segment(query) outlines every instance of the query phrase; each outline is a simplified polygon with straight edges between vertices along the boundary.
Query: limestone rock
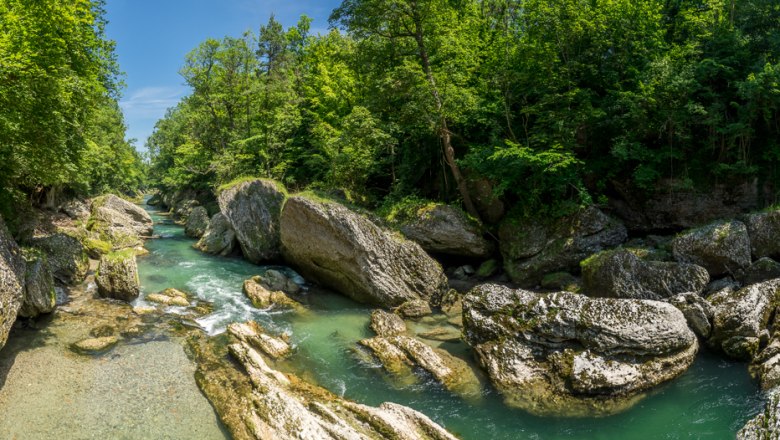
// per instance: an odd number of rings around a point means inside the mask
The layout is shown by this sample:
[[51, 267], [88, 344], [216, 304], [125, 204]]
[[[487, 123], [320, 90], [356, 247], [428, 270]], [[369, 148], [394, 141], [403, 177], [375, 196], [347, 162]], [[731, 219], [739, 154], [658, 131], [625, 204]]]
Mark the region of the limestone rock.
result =
[[714, 318], [715, 308], [705, 299], [696, 293], [690, 292], [671, 297], [667, 301], [676, 307], [682, 312], [686, 319], [690, 328], [699, 336], [705, 339], [710, 337], [712, 329], [712, 322]]
[[425, 250], [432, 253], [471, 257], [488, 257], [493, 251], [492, 243], [483, 238], [480, 224], [475, 221], [470, 220], [466, 214], [457, 208], [444, 204], [431, 204], [417, 209], [413, 216], [400, 222], [400, 230], [407, 238], [418, 243]]
[[58, 233], [46, 236], [41, 236], [33, 238], [31, 242], [32, 246], [39, 249], [45, 253], [52, 271], [54, 278], [64, 284], [71, 285], [82, 281], [86, 276], [89, 266], [89, 260], [83, 245], [75, 238], [62, 233]]
[[382, 229], [363, 216], [337, 203], [300, 195], [288, 199], [281, 216], [281, 236], [283, 253], [286, 259], [300, 270], [306, 278], [318, 282], [358, 301], [386, 307], [397, 306], [407, 301], [417, 299], [436, 301], [446, 288], [447, 281], [440, 265], [426, 254], [417, 244], [400, 238]]
[[405, 333], [407, 329], [405, 324], [399, 316], [393, 313], [389, 313], [382, 310], [374, 310], [371, 315], [370, 327], [378, 336], [391, 336]]
[[690, 263], [702, 266], [713, 276], [739, 273], [751, 265], [750, 241], [745, 223], [735, 221], [720, 221], [687, 232], [675, 238], [672, 243], [673, 254], [676, 260], [683, 263]]
[[182, 307], [190, 307], [190, 302], [186, 293], [174, 288], [168, 288], [161, 292], [147, 295], [146, 299], [151, 302], [166, 305]]
[[421, 368], [429, 373], [446, 388], [453, 392], [470, 396], [479, 395], [480, 386], [475, 374], [469, 365], [464, 361], [451, 355], [443, 350], [433, 348], [413, 337], [398, 334], [393, 336], [379, 336], [359, 341], [361, 345], [371, 350], [390, 373], [397, 375], [405, 375], [417, 368]]
[[742, 219], [746, 225], [750, 240], [750, 245], [753, 257], [756, 259], [767, 257], [776, 258], [780, 258], [780, 243], [777, 238], [780, 237], [780, 210], [775, 209], [770, 211], [761, 212], [745, 215]]
[[272, 291], [280, 291], [285, 293], [294, 295], [300, 293], [300, 287], [294, 280], [277, 270], [269, 269], [257, 278], [257, 281], [265, 288]]
[[269, 366], [257, 347], [247, 340], [231, 336], [237, 341], [228, 347], [230, 353], [243, 369], [244, 374], [225, 361], [217, 342], [198, 343], [199, 338], [190, 338], [190, 344], [199, 364], [196, 379], [231, 434], [232, 438], [266, 440], [328, 440], [392, 438], [402, 440], [455, 440], [455, 437], [421, 413], [396, 404], [386, 403], [373, 407], [353, 403], [289, 374], [283, 374]]
[[245, 258], [254, 263], [259, 263], [279, 259], [280, 232], [279, 219], [286, 196], [286, 191], [280, 184], [271, 180], [259, 179], [241, 182], [221, 191], [218, 197], [219, 206], [221, 211], [233, 228]]
[[396, 313], [405, 318], [410, 318], [415, 319], [432, 314], [432, 311], [428, 302], [421, 300], [412, 300], [404, 303], [394, 310]]
[[26, 265], [24, 296], [24, 301], [18, 313], [20, 317], [30, 318], [35, 317], [41, 314], [50, 313], [56, 308], [56, 296], [53, 275], [47, 257], [43, 252], [33, 249], [25, 249], [24, 254]]
[[250, 345], [255, 348], [260, 350], [273, 359], [278, 359], [283, 358], [291, 354], [292, 349], [288, 343], [284, 339], [267, 334], [265, 329], [254, 321], [244, 323], [235, 323], [228, 325], [227, 331], [232, 335], [241, 341]]
[[625, 408], [640, 391], [651, 388], [684, 372], [692, 363], [698, 348], [697, 338], [688, 327], [684, 315], [672, 305], [656, 301], [628, 299], [592, 298], [566, 292], [544, 294], [494, 285], [483, 285], [472, 290], [463, 300], [465, 333], [467, 341], [474, 347], [478, 360], [510, 405], [521, 407], [536, 414], [581, 415], [595, 412], [606, 415]]
[[194, 246], [196, 249], [209, 254], [225, 256], [231, 254], [235, 246], [236, 240], [235, 232], [226, 217], [221, 213], [217, 213], [211, 218], [203, 235], [200, 239]]
[[59, 210], [64, 213], [69, 217], [74, 220], [85, 220], [89, 218], [91, 207], [89, 201], [82, 200], [78, 199], [72, 199], [60, 205]]
[[701, 293], [710, 281], [707, 270], [695, 264], [649, 261], [642, 260], [629, 250], [620, 249], [611, 251], [605, 251], [594, 255], [581, 263], [585, 294], [592, 296], [622, 298], [659, 300], [687, 292]]
[[131, 301], [138, 297], [140, 293], [140, 284], [139, 280], [135, 253], [131, 250], [126, 250], [105, 255], [101, 258], [95, 278], [99, 293], [102, 297], [118, 299], [126, 301]]
[[762, 257], [756, 261], [746, 270], [742, 280], [744, 285], [754, 284], [773, 279], [780, 278], [780, 263], [768, 257]]
[[538, 285], [545, 274], [561, 271], [579, 271], [579, 262], [590, 255], [623, 243], [627, 237], [627, 231], [621, 223], [594, 207], [589, 207], [570, 216], [552, 221], [546, 220], [526, 220], [506, 219], [499, 228], [500, 249], [504, 259], [504, 269], [514, 282], [527, 287]]
[[768, 329], [771, 318], [776, 308], [780, 289], [780, 280], [771, 280], [749, 286], [737, 291], [726, 289], [710, 296], [708, 300], [714, 307], [714, 311], [712, 335], [708, 342], [710, 346], [720, 349], [733, 358], [744, 360], [752, 360], [758, 353], [762, 339], [767, 343], [769, 338]]
[[780, 394], [776, 389], [770, 395], [765, 407], [764, 411], [749, 421], [737, 434], [737, 440], [776, 440], [780, 439]]
[[25, 279], [25, 264], [21, 250], [10, 235], [1, 217], [0, 219], [0, 349], [5, 345], [10, 330], [16, 319], [19, 310], [23, 303]]
[[185, 227], [185, 234], [193, 238], [200, 238], [204, 235], [209, 224], [209, 219], [207, 210], [203, 207], [199, 206], [192, 209], [187, 219]]
[[243, 292], [248, 297], [255, 307], [265, 309], [274, 306], [297, 308], [303, 308], [298, 302], [290, 298], [283, 291], [271, 291], [264, 287], [260, 277], [254, 277], [250, 279], [243, 282]]
[[[153, 229], [153, 222], [149, 214], [139, 206], [114, 195], [110, 194], [96, 198], [93, 202], [92, 211], [95, 221], [105, 223], [97, 226], [109, 229], [114, 228], [131, 230], [137, 235], [143, 237], [151, 236]], [[102, 212], [103, 216], [96, 216], [97, 211], [101, 208], [105, 208]]]

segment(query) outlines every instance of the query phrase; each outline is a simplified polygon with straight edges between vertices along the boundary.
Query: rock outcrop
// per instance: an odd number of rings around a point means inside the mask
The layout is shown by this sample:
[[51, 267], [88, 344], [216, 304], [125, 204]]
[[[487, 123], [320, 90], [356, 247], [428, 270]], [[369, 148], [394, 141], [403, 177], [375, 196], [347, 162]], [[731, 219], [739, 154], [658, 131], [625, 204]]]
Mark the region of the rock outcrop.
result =
[[131, 301], [138, 297], [140, 293], [140, 284], [139, 280], [135, 254], [133, 250], [126, 250], [108, 254], [103, 256], [100, 261], [95, 278], [99, 293], [102, 297], [111, 298], [127, 301]]
[[16, 319], [19, 310], [23, 302], [25, 279], [25, 264], [21, 250], [13, 240], [1, 217], [0, 220], [0, 349], [4, 346], [7, 340], [9, 332]]
[[566, 292], [544, 294], [494, 285], [483, 285], [472, 290], [463, 300], [465, 333], [468, 341], [473, 347], [480, 363], [510, 405], [517, 406], [537, 414], [608, 414], [630, 405], [638, 393], [671, 379], [685, 371], [692, 363], [698, 348], [697, 338], [689, 328], [682, 313], [670, 304], [656, 301], [604, 298], [592, 298]]
[[235, 246], [236, 240], [235, 232], [226, 217], [221, 213], [217, 213], [211, 219], [201, 239], [193, 246], [197, 249], [208, 254], [226, 256], [232, 253]]
[[714, 306], [714, 312], [712, 334], [708, 342], [710, 346], [720, 349], [730, 357], [743, 360], [751, 360], [758, 354], [761, 347], [767, 343], [770, 337], [768, 330], [780, 297], [780, 280], [776, 279], [748, 286], [737, 291], [727, 288], [708, 297], [709, 302]]
[[245, 323], [233, 323], [227, 326], [227, 332], [240, 341], [260, 350], [267, 356], [275, 360], [289, 356], [292, 352], [292, 348], [284, 337], [276, 337], [268, 334], [264, 328], [259, 324], [253, 321]]
[[30, 318], [35, 317], [41, 314], [50, 313], [56, 308], [56, 295], [53, 275], [47, 258], [45, 254], [39, 250], [32, 248], [24, 250], [24, 258], [26, 262], [26, 266], [24, 292], [24, 300], [22, 306], [19, 310], [18, 315], [25, 318]]
[[504, 269], [513, 281], [521, 285], [529, 287], [538, 285], [546, 274], [561, 271], [578, 271], [580, 261], [595, 253], [620, 245], [627, 239], [627, 231], [621, 223], [594, 207], [589, 207], [573, 215], [553, 221], [545, 220], [526, 220], [506, 219], [499, 228], [500, 249], [504, 259]]
[[280, 228], [279, 221], [286, 195], [285, 189], [277, 182], [265, 179], [243, 181], [223, 190], [219, 193], [218, 200], [221, 211], [233, 228], [245, 258], [254, 263], [259, 263], [280, 259]]
[[191, 342], [199, 362], [199, 370], [195, 377], [233, 437], [239, 439], [278, 440], [324, 440], [392, 438], [403, 440], [455, 440], [454, 436], [422, 414], [403, 406], [386, 402], [376, 408], [351, 402], [332, 394], [326, 390], [306, 383], [294, 376], [283, 374], [270, 366], [259, 349], [251, 343], [259, 334], [244, 331], [253, 330], [253, 326], [243, 326], [243, 339], [232, 336], [236, 342], [229, 345], [229, 351], [246, 373], [239, 373], [234, 367], [221, 363], [222, 355], [215, 353], [214, 344]]
[[281, 216], [281, 233], [282, 249], [285, 259], [298, 268], [304, 277], [334, 289], [358, 301], [386, 307], [397, 306], [409, 300], [420, 299], [434, 302], [445, 292], [447, 280], [440, 265], [423, 251], [417, 244], [399, 237], [379, 227], [365, 217], [335, 202], [318, 199], [312, 196], [300, 195], [288, 199]]
[[676, 237], [672, 243], [674, 257], [679, 262], [696, 264], [705, 268], [714, 277], [722, 275], [730, 275], [739, 274], [751, 265], [751, 258], [750, 241], [745, 223], [737, 221], [719, 221], [687, 232]]
[[205, 233], [209, 225], [209, 219], [207, 210], [203, 207], [199, 206], [192, 209], [187, 219], [185, 226], [185, 234], [193, 238], [201, 238]]
[[44, 252], [47, 256], [48, 262], [51, 268], [54, 278], [63, 284], [70, 285], [83, 281], [87, 274], [89, 267], [89, 260], [84, 247], [79, 240], [69, 235], [62, 233], [56, 233], [51, 235], [34, 237], [29, 243], [34, 247]]
[[113, 235], [121, 233], [125, 234], [130, 233], [142, 237], [146, 237], [151, 236], [153, 229], [153, 222], [149, 214], [139, 206], [114, 195], [110, 194], [93, 199], [92, 212], [93, 231], [95, 228], [106, 231], [109, 235]]
[[590, 296], [620, 298], [660, 300], [688, 292], [701, 293], [710, 281], [708, 271], [700, 266], [692, 264], [652, 261], [644, 261], [629, 250], [621, 249], [610, 251], [605, 251], [590, 257], [581, 263], [584, 288], [584, 293]]
[[737, 434], [737, 440], [775, 440], [780, 439], [780, 392], [776, 390], [770, 394], [770, 395], [765, 407], [764, 411], [749, 421]]
[[407, 238], [418, 243], [425, 250], [432, 253], [450, 255], [470, 257], [488, 257], [493, 251], [492, 243], [483, 238], [481, 228], [478, 222], [470, 219], [463, 211], [449, 205], [432, 203], [416, 209], [412, 216], [400, 221], [400, 230]]

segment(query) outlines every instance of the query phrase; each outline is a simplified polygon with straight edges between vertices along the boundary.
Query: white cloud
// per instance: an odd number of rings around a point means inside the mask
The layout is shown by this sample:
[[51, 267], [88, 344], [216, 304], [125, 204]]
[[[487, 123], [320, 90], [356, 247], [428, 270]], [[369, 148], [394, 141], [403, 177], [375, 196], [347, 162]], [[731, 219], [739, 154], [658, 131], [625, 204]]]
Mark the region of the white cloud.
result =
[[131, 118], [135, 117], [140, 118], [158, 119], [163, 116], [167, 109], [176, 105], [186, 92], [186, 88], [182, 87], [144, 87], [132, 93], [120, 102], [120, 106], [124, 111], [126, 118]]

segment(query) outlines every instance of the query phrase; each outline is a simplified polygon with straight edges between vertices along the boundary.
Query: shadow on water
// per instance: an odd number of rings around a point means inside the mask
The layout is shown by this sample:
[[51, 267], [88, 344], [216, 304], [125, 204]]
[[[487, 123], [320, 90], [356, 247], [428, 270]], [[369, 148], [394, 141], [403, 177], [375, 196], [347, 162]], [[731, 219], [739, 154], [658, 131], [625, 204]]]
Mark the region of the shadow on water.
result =
[[7, 343], [0, 352], [0, 390], [4, 387], [9, 373], [13, 367], [18, 355], [24, 352], [33, 350], [52, 344], [57, 336], [51, 331], [50, 326], [54, 318], [54, 314], [47, 314], [37, 318], [27, 319], [19, 318], [9, 334]]

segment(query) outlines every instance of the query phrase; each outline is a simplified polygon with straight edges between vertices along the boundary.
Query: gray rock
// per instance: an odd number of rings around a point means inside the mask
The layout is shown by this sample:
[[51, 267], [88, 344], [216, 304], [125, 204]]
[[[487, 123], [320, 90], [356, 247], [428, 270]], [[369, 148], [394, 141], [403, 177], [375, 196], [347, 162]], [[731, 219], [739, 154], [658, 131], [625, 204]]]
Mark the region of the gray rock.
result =
[[102, 297], [118, 299], [126, 301], [131, 301], [137, 298], [140, 293], [140, 285], [137, 268], [135, 253], [131, 250], [125, 250], [108, 254], [101, 257], [95, 278], [99, 293]]
[[590, 296], [659, 300], [687, 292], [701, 293], [710, 281], [708, 271], [700, 266], [692, 264], [651, 261], [644, 261], [629, 250], [619, 249], [597, 253], [581, 263], [584, 288], [584, 293]]
[[254, 263], [259, 263], [278, 259], [280, 255], [280, 230], [279, 219], [286, 196], [286, 192], [282, 185], [272, 180], [259, 179], [239, 183], [220, 192], [218, 198], [220, 209], [232, 226], [245, 258]]
[[704, 294], [705, 297], [708, 297], [713, 294], [721, 291], [727, 289], [734, 291], [738, 290], [742, 285], [729, 276], [723, 278], [710, 282], [705, 289]]
[[204, 235], [209, 224], [209, 219], [207, 210], [203, 207], [199, 206], [192, 209], [187, 219], [185, 226], [185, 234], [193, 238], [200, 238]]
[[696, 264], [705, 268], [713, 276], [739, 274], [751, 264], [750, 240], [744, 223], [736, 221], [719, 221], [687, 232], [676, 237], [672, 243], [674, 257], [679, 262]]
[[447, 281], [440, 265], [426, 254], [417, 244], [403, 239], [379, 227], [366, 218], [335, 202], [319, 200], [309, 196], [296, 196], [288, 199], [281, 216], [281, 237], [283, 253], [287, 261], [298, 267], [306, 278], [332, 288], [358, 301], [386, 307], [397, 306], [407, 301], [417, 299], [436, 301], [445, 291]]
[[762, 390], [769, 390], [780, 386], [780, 335], [776, 331], [769, 343], [753, 360], [750, 369], [751, 375], [758, 378], [760, 382]]
[[566, 292], [544, 294], [494, 285], [483, 285], [472, 290], [463, 300], [463, 313], [466, 339], [474, 347], [478, 360], [510, 405], [518, 406], [537, 414], [581, 415], [593, 412], [607, 414], [623, 409], [639, 391], [651, 388], [680, 374], [690, 366], [698, 349], [697, 338], [689, 328], [682, 313], [673, 306], [663, 302], [631, 299], [591, 298]]
[[745, 215], [742, 219], [746, 225], [750, 240], [750, 245], [753, 257], [756, 259], [767, 257], [776, 258], [780, 258], [780, 242], [777, 237], [780, 237], [780, 210], [773, 210], [762, 212]]
[[714, 307], [714, 311], [712, 335], [708, 342], [710, 346], [721, 350], [733, 358], [744, 360], [750, 360], [757, 356], [762, 339], [765, 343], [769, 340], [768, 328], [770, 319], [776, 308], [780, 286], [780, 280], [771, 280], [749, 286], [737, 291], [726, 289], [710, 296], [708, 300]]
[[780, 263], [779, 263], [772, 259], [767, 257], [762, 257], [756, 261], [746, 270], [742, 279], [743, 285], [749, 285], [773, 279], [780, 278]]
[[686, 319], [690, 328], [699, 336], [705, 339], [710, 338], [712, 327], [712, 322], [714, 318], [715, 310], [711, 304], [697, 293], [690, 292], [671, 297], [667, 301], [676, 307], [682, 312]]
[[5, 225], [4, 221], [0, 217], [0, 349], [4, 346], [7, 340], [9, 332], [17, 317], [18, 312], [23, 303], [25, 279], [25, 263], [21, 250], [12, 238]]
[[528, 220], [522, 221], [507, 219], [499, 227], [500, 250], [504, 258], [504, 269], [513, 281], [523, 286], [530, 287], [538, 285], [546, 274], [561, 271], [578, 272], [580, 261], [593, 254], [621, 244], [627, 239], [627, 231], [623, 225], [594, 207], [589, 207], [573, 215], [552, 221], [546, 220]]
[[90, 202], [88, 201], [77, 199], [71, 199], [60, 206], [59, 210], [67, 215], [74, 220], [84, 220], [88, 219], [90, 215], [91, 207]]
[[745, 426], [737, 433], [737, 440], [776, 440], [780, 439], [780, 393], [775, 389], [770, 395], [763, 412], [759, 414], [754, 418], [747, 422]]
[[413, 217], [402, 221], [399, 228], [404, 235], [411, 240], [417, 242], [425, 251], [441, 254], [471, 257], [487, 257], [494, 251], [491, 243], [483, 238], [480, 224], [472, 220], [460, 209], [444, 204], [432, 204], [420, 208], [415, 212]]
[[[92, 214], [95, 221], [106, 223], [104, 225], [93, 225], [107, 229], [112, 228], [129, 229], [135, 232], [136, 235], [143, 237], [151, 236], [153, 231], [153, 222], [149, 214], [139, 206], [114, 195], [111, 194], [99, 197], [93, 200], [92, 209]], [[96, 212], [101, 208], [105, 208], [102, 216], [96, 216]]]
[[54, 278], [60, 282], [67, 285], [75, 284], [83, 281], [87, 274], [89, 267], [89, 260], [84, 247], [79, 240], [63, 233], [57, 233], [52, 235], [35, 237], [31, 240], [30, 244], [34, 247], [39, 249], [45, 253], [52, 271]]
[[428, 302], [421, 300], [414, 300], [410, 301], [407, 301], [397, 308], [394, 311], [404, 318], [410, 318], [415, 319], [432, 314], [432, 311]]
[[266, 272], [259, 276], [259, 283], [268, 290], [275, 291], [281, 291], [285, 293], [294, 295], [299, 293], [300, 287], [296, 282], [278, 270], [268, 269]]
[[302, 306], [296, 301], [290, 298], [282, 291], [270, 291], [264, 284], [262, 278], [257, 276], [245, 281], [243, 285], [243, 292], [248, 297], [255, 307], [265, 309], [273, 306], [286, 307], [297, 309], [302, 309]]
[[34, 249], [27, 249], [23, 252], [26, 263], [24, 298], [23, 304], [19, 310], [18, 315], [25, 318], [30, 318], [35, 317], [41, 314], [50, 313], [56, 308], [56, 296], [53, 275], [46, 255], [41, 251]]
[[225, 256], [231, 254], [235, 246], [236, 240], [235, 232], [227, 219], [222, 213], [217, 213], [211, 219], [203, 235], [200, 239], [194, 246], [196, 249], [209, 254]]
[[228, 325], [227, 332], [241, 341], [250, 345], [255, 348], [259, 349], [265, 354], [273, 359], [280, 359], [288, 356], [292, 353], [292, 349], [288, 342], [281, 338], [269, 335], [261, 325], [253, 321], [245, 323], [233, 323]]
[[407, 329], [403, 320], [397, 315], [393, 313], [389, 313], [382, 310], [374, 310], [371, 315], [370, 328], [379, 336], [392, 336], [405, 333]]
[[116, 336], [105, 336], [107, 337], [89, 338], [76, 342], [71, 346], [74, 351], [81, 354], [88, 355], [101, 354], [111, 349], [119, 342], [119, 338]]

